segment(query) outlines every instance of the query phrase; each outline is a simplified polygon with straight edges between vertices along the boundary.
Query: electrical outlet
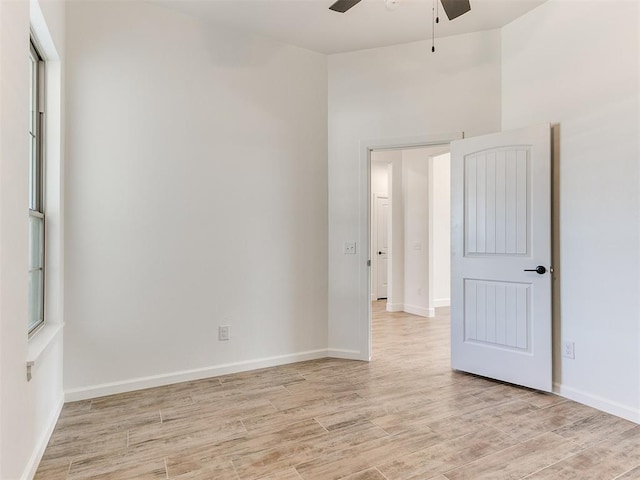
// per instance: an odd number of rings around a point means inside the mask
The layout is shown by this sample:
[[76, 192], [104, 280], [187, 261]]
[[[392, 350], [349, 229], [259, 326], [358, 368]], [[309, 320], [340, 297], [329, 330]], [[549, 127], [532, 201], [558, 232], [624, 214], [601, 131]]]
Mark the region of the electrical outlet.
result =
[[566, 358], [573, 359], [575, 359], [575, 343], [571, 341], [565, 341], [562, 345], [562, 356]]
[[356, 252], [356, 242], [345, 242], [344, 247], [344, 254], [355, 254]]
[[220, 325], [218, 329], [218, 340], [220, 341], [224, 341], [229, 340], [230, 336], [230, 327], [227, 325]]

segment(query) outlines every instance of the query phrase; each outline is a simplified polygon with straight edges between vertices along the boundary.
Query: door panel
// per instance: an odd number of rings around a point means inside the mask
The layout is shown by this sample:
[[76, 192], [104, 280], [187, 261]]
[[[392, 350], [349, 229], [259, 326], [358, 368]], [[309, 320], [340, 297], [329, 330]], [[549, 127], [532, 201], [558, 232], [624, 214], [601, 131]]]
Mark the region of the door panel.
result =
[[500, 348], [530, 352], [531, 341], [530, 328], [530, 301], [531, 285], [514, 283], [472, 280], [466, 279], [464, 283], [465, 308], [464, 317], [464, 341], [470, 343], [485, 344]]
[[479, 254], [511, 254], [527, 255], [527, 247], [529, 218], [528, 197], [529, 162], [531, 151], [527, 148], [510, 148], [494, 149], [466, 156], [464, 160], [465, 177], [465, 251], [466, 255]]
[[[546, 391], [551, 391], [551, 220], [550, 125], [542, 125], [519, 130], [456, 141], [451, 144], [452, 154], [452, 368]], [[543, 275], [533, 271], [539, 264], [548, 270]]]

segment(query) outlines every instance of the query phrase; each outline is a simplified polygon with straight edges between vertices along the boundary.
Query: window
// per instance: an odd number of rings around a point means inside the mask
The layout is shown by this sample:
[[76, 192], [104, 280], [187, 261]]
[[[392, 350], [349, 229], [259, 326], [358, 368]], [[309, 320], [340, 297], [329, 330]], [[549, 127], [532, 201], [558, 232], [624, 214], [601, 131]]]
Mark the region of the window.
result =
[[44, 94], [44, 62], [32, 39], [30, 46], [30, 98], [29, 145], [29, 264], [28, 287], [28, 332], [31, 336], [44, 322], [44, 235], [45, 231], [43, 166]]

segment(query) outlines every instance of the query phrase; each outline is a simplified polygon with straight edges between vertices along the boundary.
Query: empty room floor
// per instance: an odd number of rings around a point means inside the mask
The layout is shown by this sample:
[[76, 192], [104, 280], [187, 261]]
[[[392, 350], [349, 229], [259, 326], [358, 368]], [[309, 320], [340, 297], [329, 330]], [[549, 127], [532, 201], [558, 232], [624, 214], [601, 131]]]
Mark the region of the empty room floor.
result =
[[449, 370], [449, 321], [447, 309], [439, 309], [437, 317], [428, 319], [402, 313], [385, 313], [383, 302], [373, 302], [374, 356], [372, 363], [332, 359], [317, 360], [66, 404], [36, 474], [36, 479], [116, 479], [343, 480], [576, 479], [640, 479], [640, 426], [582, 405], [553, 396]]

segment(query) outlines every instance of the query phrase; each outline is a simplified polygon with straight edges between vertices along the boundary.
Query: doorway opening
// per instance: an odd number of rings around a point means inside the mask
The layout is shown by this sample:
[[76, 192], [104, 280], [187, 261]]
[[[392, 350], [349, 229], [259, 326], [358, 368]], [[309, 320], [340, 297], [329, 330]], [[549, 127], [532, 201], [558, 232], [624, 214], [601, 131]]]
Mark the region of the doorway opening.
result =
[[[411, 143], [406, 147], [421, 147], [448, 144], [451, 148], [451, 241], [450, 245], [451, 275], [450, 361], [453, 369], [545, 391], [552, 391], [552, 263], [551, 152], [552, 140], [550, 124], [541, 124], [510, 131], [479, 136], [453, 143], [457, 138], [421, 143]], [[407, 272], [403, 272], [402, 295], [395, 295], [400, 290], [393, 270], [400, 264], [413, 268], [423, 275], [433, 268], [434, 261], [424, 262], [424, 243], [411, 237], [410, 227], [403, 224], [403, 242], [396, 241], [392, 232], [389, 236], [388, 294], [384, 312], [395, 310], [400, 298], [404, 314], [429, 316], [435, 303], [413, 303], [407, 296], [419, 293], [417, 287], [407, 287]], [[375, 151], [404, 149], [402, 142], [382, 145], [368, 143], [362, 147], [363, 172], [361, 192], [365, 193], [361, 210], [362, 243], [370, 250], [371, 158]], [[389, 229], [394, 230], [395, 218], [406, 222], [409, 217], [406, 194], [402, 199], [404, 211], [398, 215], [399, 203], [394, 192], [399, 191], [397, 184], [409, 178], [391, 166]], [[368, 265], [361, 281], [366, 307], [365, 355], [370, 359], [372, 350], [371, 276]], [[404, 257], [420, 252], [423, 260], [395, 259], [394, 250], [404, 249]], [[430, 224], [434, 215], [429, 216], [427, 250], [431, 251], [433, 228]], [[433, 292], [434, 282], [427, 280], [427, 300], [434, 300]], [[413, 306], [422, 309], [412, 313]], [[411, 333], [405, 332], [405, 340]]]
[[[413, 315], [425, 318], [433, 318], [437, 314], [448, 319], [450, 299], [450, 165], [449, 142], [429, 145], [375, 149], [369, 151], [370, 193], [369, 245], [371, 264], [369, 279], [370, 303], [370, 327], [378, 336], [390, 331], [388, 322], [382, 329], [378, 323], [401, 317], [406, 319]], [[372, 351], [376, 347], [372, 341]]]

